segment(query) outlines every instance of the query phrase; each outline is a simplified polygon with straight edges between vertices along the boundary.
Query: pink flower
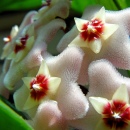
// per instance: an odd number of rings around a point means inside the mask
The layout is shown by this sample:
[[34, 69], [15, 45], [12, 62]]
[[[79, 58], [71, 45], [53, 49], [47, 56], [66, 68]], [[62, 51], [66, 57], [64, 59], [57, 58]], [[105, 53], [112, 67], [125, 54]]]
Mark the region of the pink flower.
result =
[[[66, 17], [68, 16], [69, 12], [70, 1], [66, 0], [58, 1], [53, 0], [44, 8], [43, 6], [38, 12], [36, 11], [32, 11], [27, 14], [24, 19], [19, 28], [19, 30], [16, 36], [11, 39], [9, 46], [5, 47], [2, 57], [9, 61], [8, 64], [4, 65], [6, 69], [6, 73], [2, 74], [2, 76], [5, 75], [2, 78], [4, 86], [11, 90], [15, 88], [15, 84], [18, 83], [21, 78], [25, 75], [33, 68], [40, 66], [42, 59], [42, 54], [47, 48], [47, 44], [51, 42], [51, 41], [60, 29], [65, 29], [66, 27], [64, 20], [55, 17], [67, 18]], [[45, 12], [43, 11], [46, 7], [47, 9]], [[40, 16], [36, 18], [34, 17], [38, 15]]]
[[[41, 76], [41, 74], [39, 78], [39, 74], [47, 72], [42, 66], [43, 66], [42, 64], [38, 72], [37, 76], [34, 77], [36, 78], [28, 78], [29, 76], [27, 78], [23, 78], [24, 84], [23, 86], [14, 93], [14, 99], [17, 110], [18, 109], [27, 112], [32, 118], [35, 115], [39, 104], [43, 103], [44, 101], [52, 99], [58, 102], [58, 107], [61, 112], [63, 116], [66, 120], [71, 120], [81, 118], [85, 116], [87, 112], [89, 107], [88, 102], [85, 96], [82, 92], [77, 83], [76, 83], [78, 76], [83, 56], [83, 54], [81, 50], [77, 48], [74, 47], [68, 48], [62, 52], [62, 53], [57, 56], [52, 56], [46, 57], [45, 61], [46, 63], [51, 77], [57, 77], [61, 79], [60, 85], [57, 78], [56, 82], [51, 83], [51, 78], [48, 78], [48, 81], [44, 80], [45, 82], [46, 84], [44, 94], [42, 90], [39, 96], [35, 92], [35, 91], [39, 92], [41, 87], [38, 86], [41, 86], [39, 82], [41, 78]], [[51, 85], [48, 90], [48, 87], [46, 87], [49, 82], [50, 80]], [[53, 89], [55, 93], [55, 94], [50, 93]], [[38, 100], [42, 97], [46, 100]], [[34, 70], [32, 74], [34, 75]], [[34, 99], [36, 99], [35, 103]], [[45, 99], [44, 97], [46, 94]], [[42, 77], [44, 79], [43, 76]]]
[[[43, 60], [40, 67], [38, 72], [36, 76], [37, 77], [25, 77], [23, 78], [24, 86], [25, 87], [27, 87], [27, 91], [25, 88], [26, 91], [24, 91], [25, 95], [28, 95], [28, 96], [23, 107], [23, 110], [25, 110], [29, 109], [38, 105], [45, 100], [49, 99], [50, 98], [56, 94], [54, 93], [56, 93], [61, 81], [61, 79], [57, 77], [52, 77], [49, 72], [48, 68], [44, 60]], [[20, 104], [19, 104], [21, 99], [21, 95], [22, 96], [24, 95], [20, 93], [24, 93], [23, 92], [21, 88], [20, 90], [15, 92], [14, 96], [15, 102], [15, 104], [17, 108], [22, 109]], [[25, 98], [27, 96], [23, 97]]]
[[92, 105], [97, 112], [97, 113], [101, 114], [101, 120], [98, 125], [97, 123], [96, 130], [106, 129], [115, 130], [121, 129], [120, 130], [130, 129], [129, 123], [130, 121], [130, 112], [129, 95], [127, 89], [125, 85], [126, 84], [122, 84], [116, 91], [114, 94], [111, 101], [105, 98], [99, 97], [89, 97], [89, 99]]
[[[4, 82], [5, 86], [9, 89], [14, 89], [15, 86], [14, 86], [23, 76], [25, 74], [27, 75], [30, 70], [36, 67], [39, 67], [43, 59], [42, 52], [43, 54], [46, 50], [46, 43], [49, 43], [53, 38], [56, 34], [59, 29], [64, 28], [66, 26], [63, 20], [59, 19], [54, 19], [56, 20], [53, 20], [46, 25], [40, 28], [36, 40], [35, 38], [35, 42], [32, 48], [26, 55], [23, 59], [18, 62], [16, 62], [13, 60], [12, 59], [10, 65], [9, 69], [6, 74], [4, 78]], [[46, 33], [45, 31], [46, 29]]]
[[[88, 83], [88, 67], [91, 62], [95, 60], [104, 59], [105, 59], [109, 60], [112, 64], [118, 68], [125, 69], [130, 69], [130, 48], [129, 43], [130, 45], [129, 37], [130, 33], [129, 22], [129, 11], [130, 9], [128, 9], [120, 11], [105, 11], [105, 14], [104, 14], [100, 16], [105, 16], [105, 24], [114, 24], [118, 25], [118, 29], [110, 36], [106, 39], [103, 39], [103, 33], [99, 34], [97, 38], [97, 34], [96, 37], [94, 36], [96, 40], [89, 40], [94, 42], [92, 44], [88, 46], [89, 42], [88, 41], [86, 45], [86, 40], [84, 41], [79, 35], [79, 29], [81, 35], [84, 31], [85, 30], [80, 28], [83, 26], [79, 26], [83, 24], [80, 24], [86, 22], [86, 19], [90, 21], [92, 17], [94, 17], [100, 9], [100, 7], [98, 6], [93, 6], [91, 7], [90, 7], [85, 10], [81, 19], [76, 19], [76, 25], [78, 25], [78, 30], [76, 26], [75, 26], [63, 37], [59, 43], [58, 48], [59, 51], [61, 51], [69, 45], [70, 46], [75, 44], [82, 48], [85, 54], [84, 57], [80, 73], [78, 81], [78, 83], [84, 85]], [[111, 33], [111, 29], [109, 30], [108, 28], [108, 32], [110, 31]], [[89, 22], [87, 23], [89, 24], [93, 21]], [[101, 39], [101, 42], [98, 41]], [[90, 30], [93, 31], [93, 30], [94, 29]], [[86, 35], [86, 34], [87, 33], [83, 34]], [[97, 52], [99, 53], [94, 53]]]
[[[70, 122], [72, 126], [83, 130], [96, 129], [101, 129], [101, 128], [109, 130], [110, 130], [113, 128], [115, 130], [117, 129], [112, 127], [117, 124], [119, 125], [116, 127], [123, 128], [120, 130], [125, 130], [125, 128], [128, 128], [124, 126], [128, 126], [129, 128], [129, 116], [126, 114], [129, 113], [129, 103], [128, 99], [130, 92], [130, 78], [124, 77], [121, 75], [109, 61], [103, 59], [101, 60], [95, 61], [90, 64], [88, 72], [89, 76], [89, 91], [86, 97], [90, 99], [91, 103], [88, 112], [84, 118], [74, 121]], [[120, 121], [122, 126], [115, 122], [119, 119], [118, 118], [119, 116], [121, 120], [118, 121]], [[119, 113], [116, 111], [119, 110]], [[114, 103], [114, 107], [113, 105]], [[119, 107], [120, 105], [120, 109]], [[106, 119], [105, 117], [106, 115]]]
[[76, 18], [75, 19], [76, 26], [79, 32], [80, 32], [78, 36], [68, 45], [71, 46], [77, 46], [81, 47], [86, 48], [86, 47], [91, 49], [94, 53], [99, 53], [101, 49], [102, 45], [103, 43], [104, 45], [104, 40], [106, 40], [118, 29], [118, 25], [114, 24], [109, 24], [105, 22], [105, 8], [103, 7], [93, 16], [95, 17], [91, 19], [91, 21], [86, 20], [82, 19]]

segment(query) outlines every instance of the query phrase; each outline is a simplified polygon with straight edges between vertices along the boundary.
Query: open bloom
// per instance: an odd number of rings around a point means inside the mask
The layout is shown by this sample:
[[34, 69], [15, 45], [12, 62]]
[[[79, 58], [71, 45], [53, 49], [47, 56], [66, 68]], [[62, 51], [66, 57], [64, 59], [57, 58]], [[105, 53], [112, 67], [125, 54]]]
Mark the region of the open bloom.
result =
[[[99, 125], [100, 130], [102, 130], [102, 128], [100, 127], [106, 128], [106, 130], [111, 130], [110, 125], [114, 124], [115, 120], [112, 119], [112, 120], [106, 120], [106, 123], [108, 123], [108, 129], [104, 125], [104, 123], [102, 123], [103, 119], [102, 117], [106, 116], [107, 118], [109, 117], [111, 118], [113, 116], [119, 118], [117, 117], [122, 116], [123, 122], [126, 122], [123, 124], [128, 124], [123, 126], [129, 126], [129, 118], [127, 114], [125, 113], [128, 112], [129, 114], [129, 105], [128, 96], [130, 93], [130, 78], [124, 77], [121, 75], [109, 61], [102, 59], [103, 60], [98, 60], [91, 63], [88, 70], [89, 78], [89, 91], [87, 95], [86, 96], [87, 98], [92, 97], [102, 97], [106, 99], [104, 100], [101, 99], [103, 98], [94, 98], [95, 101], [96, 99], [104, 102], [104, 105], [102, 104], [103, 105], [100, 104], [99, 108], [100, 108], [106, 105], [106, 104], [109, 106], [104, 109], [106, 113], [107, 114], [102, 116], [100, 115], [103, 111], [103, 109], [99, 109], [100, 110], [100, 114], [98, 114], [90, 103], [89, 109], [85, 117], [79, 120], [74, 121], [70, 122], [72, 126], [83, 130], [90, 130], [97, 129], [95, 128]], [[119, 88], [122, 92], [118, 94], [118, 90]], [[118, 113], [116, 108], [118, 108], [118, 109], [120, 112]], [[113, 102], [116, 107], [112, 106]], [[101, 127], [99, 121], [99, 119], [101, 121]], [[125, 84], [125, 87], [121, 85], [123, 84]], [[125, 102], [124, 105], [123, 107], [123, 102]], [[117, 114], [112, 114], [115, 112]], [[121, 115], [119, 115], [119, 113], [123, 114]], [[119, 101], [121, 102], [117, 102], [117, 100]], [[121, 122], [122, 127], [123, 125]], [[128, 127], [123, 127], [125, 128], [127, 128]], [[120, 85], [121, 86], [121, 90], [120, 87]], [[113, 101], [116, 100], [116, 102]], [[114, 97], [113, 95], [114, 93]]]
[[[6, 52], [9, 58], [5, 60], [9, 60], [8, 65], [8, 70], [7, 70], [3, 79], [3, 84], [9, 89], [14, 89], [16, 83], [25, 75], [34, 67], [36, 67], [40, 66], [42, 59], [42, 53], [47, 50], [47, 45], [54, 37], [58, 31], [58, 30], [67, 28], [66, 27], [66, 25], [63, 19], [57, 18], [56, 17], [66, 18], [67, 17], [69, 13], [69, 9], [70, 1], [66, 0], [60, 1], [55, 0], [51, 1], [45, 1], [51, 3], [46, 5], [47, 11], [43, 12], [32, 11], [27, 14], [24, 19], [19, 28], [19, 31], [16, 36], [12, 41], [9, 48]], [[41, 16], [36, 19], [34, 18], [38, 13]]]
[[95, 14], [94, 18], [91, 19], [91, 21], [86, 20], [77, 18], [75, 18], [75, 22], [78, 30], [80, 32], [78, 36], [68, 45], [71, 46], [75, 46], [84, 47], [88, 47], [95, 53], [99, 53], [101, 49], [102, 45], [104, 41], [105, 40], [107, 39], [117, 30], [118, 26], [119, 25], [113, 24], [105, 23], [105, 8], [103, 7]]
[[[10, 66], [8, 71], [7, 71], [5, 76], [4, 81], [5, 86], [9, 89], [12, 89], [16, 86], [14, 86], [23, 76], [23, 75], [28, 73], [32, 68], [40, 66], [41, 63], [43, 58], [42, 57], [42, 53], [46, 51], [47, 48], [46, 47], [49, 42], [53, 39], [59, 29], [60, 30], [61, 28], [65, 28], [66, 26], [64, 21], [60, 19], [57, 19], [53, 20], [46, 25], [42, 27], [38, 30], [38, 33], [32, 48], [26, 48], [26, 56], [24, 52], [25, 51], [25, 47], [24, 50], [19, 50], [18, 48], [19, 52], [16, 55], [21, 52], [24, 56], [20, 61], [16, 62], [14, 61], [16, 60], [11, 60], [11, 66]], [[26, 43], [29, 40], [29, 39], [26, 41]], [[18, 59], [21, 57], [17, 57]], [[26, 40], [26, 38], [24, 39]]]
[[126, 84], [122, 84], [116, 91], [113, 96], [111, 101], [105, 98], [97, 97], [89, 97], [90, 102], [91, 102], [93, 107], [94, 107], [97, 112], [97, 113], [101, 114], [101, 120], [97, 126], [95, 130], [99, 130], [103, 129], [108, 130], [126, 130], [130, 129], [130, 110], [129, 97], [127, 89], [125, 85]]
[[[128, 9], [120, 11], [105, 11], [105, 24], [114, 24], [118, 25], [118, 28], [111, 36], [104, 40], [101, 38], [103, 38], [103, 34], [101, 33], [97, 39], [99, 41], [100, 37], [102, 40], [102, 47], [99, 53], [95, 53], [89, 48], [85, 47], [81, 47], [85, 53], [80, 72], [78, 83], [84, 85], [88, 83], [88, 67], [91, 62], [95, 60], [104, 59], [105, 59], [109, 60], [112, 64], [118, 68], [123, 69], [130, 69], [130, 42], [129, 38], [130, 32], [129, 21], [130, 21], [128, 16], [130, 15], [130, 8], [128, 8]], [[65, 35], [64, 36], [59, 43], [58, 47], [59, 51], [61, 51], [65, 48], [77, 37], [78, 37], [81, 39], [79, 36], [79, 32], [76, 26], [75, 26]], [[85, 10], [81, 19], [91, 19], [92, 16], [97, 14], [95, 13], [100, 10], [101, 7], [97, 6], [93, 6], [91, 7], [90, 7]], [[87, 41], [81, 40], [84, 42], [79, 42], [78, 45], [81, 43], [85, 45], [85, 42]], [[98, 48], [96, 46], [101, 45], [95, 42], [95, 47]], [[84, 30], [79, 30], [82, 32], [80, 33], [84, 32]], [[73, 44], [76, 43], [77, 45], [77, 42], [73, 42]], [[81, 29], [82, 26], [80, 26], [80, 29]], [[86, 36], [86, 32], [85, 31], [85, 36]]]
[[[29, 96], [28, 96], [27, 100], [24, 105], [23, 108], [24, 110], [29, 109], [39, 104], [41, 104], [39, 103], [44, 101], [42, 100], [48, 100], [46, 99], [50, 98], [56, 94], [54, 93], [56, 93], [61, 81], [61, 79], [57, 77], [51, 77], [51, 76], [48, 69], [47, 64], [46, 66], [44, 59], [41, 64], [40, 68], [36, 76], [37, 77], [25, 77], [24, 76], [23, 81], [25, 85], [28, 89], [28, 91], [25, 91], [25, 93], [28, 93], [29, 90]], [[18, 99], [19, 99], [18, 97], [21, 91], [17, 91], [14, 96], [15, 97], [15, 101], [16, 107], [20, 108], [19, 107], [19, 103], [17, 103]]]
[[14, 59], [15, 61], [16, 62], [17, 62], [24, 58], [26, 55], [31, 49], [34, 43], [34, 27], [33, 25], [29, 25], [27, 26], [22, 30], [21, 35], [17, 37], [17, 40], [16, 38], [14, 42], [15, 44], [13, 48], [13, 51], [11, 53], [7, 58], [10, 59]]
[[3, 38], [4, 43], [5, 41], [5, 47], [4, 45], [2, 56], [1, 54], [1, 59], [4, 59], [7, 55], [8, 57], [8, 52], [10, 48], [12, 39], [16, 36], [19, 30], [17, 25], [13, 26], [12, 28], [9, 36]]
[[[88, 110], [89, 106], [87, 99], [76, 82], [79, 72], [83, 56], [82, 52], [79, 48], [71, 47], [72, 48], [68, 48], [62, 52], [62, 53], [57, 56], [46, 57], [45, 61], [46, 61], [47, 66], [48, 66], [51, 77], [58, 77], [62, 80], [61, 81], [59, 85], [58, 90], [55, 95], [51, 99], [49, 95], [47, 95], [51, 92], [46, 93], [48, 98], [44, 98], [45, 100], [52, 99], [58, 102], [58, 107], [61, 112], [63, 116], [66, 120], [71, 120], [81, 118], [85, 116]], [[32, 117], [36, 114], [37, 108], [39, 104], [37, 104], [43, 102], [43, 98], [40, 102], [34, 102], [34, 99], [40, 99], [42, 95], [38, 93], [38, 97], [35, 97], [35, 90], [39, 91], [39, 78], [41, 79], [41, 75], [40, 78], [38, 75], [40, 74], [41, 68], [37, 75], [35, 78], [23, 78], [24, 84], [25, 84], [14, 93], [14, 99], [16, 107], [17, 108], [22, 111], [25, 111], [25, 107], [26, 108], [26, 112]], [[54, 88], [56, 91], [55, 87], [56, 83], [53, 82], [53, 88], [51, 87], [51, 85], [49, 90], [45, 89], [44, 91], [51, 91]], [[43, 95], [45, 94], [44, 92]]]

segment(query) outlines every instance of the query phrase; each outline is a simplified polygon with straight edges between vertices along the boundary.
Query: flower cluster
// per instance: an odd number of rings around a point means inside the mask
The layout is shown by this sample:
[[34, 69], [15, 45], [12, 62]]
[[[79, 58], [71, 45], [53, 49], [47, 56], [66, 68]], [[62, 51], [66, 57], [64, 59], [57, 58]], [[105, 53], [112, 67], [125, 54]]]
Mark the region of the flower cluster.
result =
[[[130, 106], [129, 102], [130, 86], [130, 78], [122, 76], [117, 69], [130, 70], [130, 42], [129, 38], [130, 32], [129, 20], [130, 8], [120, 11], [108, 11], [103, 7], [95, 6], [87, 7], [81, 18], [74, 17], [75, 26], [66, 33], [64, 31], [67, 25], [65, 20], [69, 15], [71, 1], [67, 0], [47, 0], [43, 2], [43, 6], [37, 11], [32, 11], [27, 14], [19, 27], [18, 26], [14, 26], [11, 31], [10, 36], [8, 36], [3, 39], [5, 43], [1, 59], [4, 59], [3, 71], [0, 77], [1, 84], [0, 87], [0, 94], [4, 96], [8, 99], [10, 93], [13, 93], [14, 102], [16, 109], [25, 113], [28, 115], [27, 122], [36, 130], [68, 130], [72, 129], [87, 130], [126, 130], [130, 129]], [[55, 36], [59, 36], [62, 31], [63, 35], [57, 45], [57, 50], [60, 52], [55, 56], [48, 51], [48, 44], [54, 44], [55, 40]]]

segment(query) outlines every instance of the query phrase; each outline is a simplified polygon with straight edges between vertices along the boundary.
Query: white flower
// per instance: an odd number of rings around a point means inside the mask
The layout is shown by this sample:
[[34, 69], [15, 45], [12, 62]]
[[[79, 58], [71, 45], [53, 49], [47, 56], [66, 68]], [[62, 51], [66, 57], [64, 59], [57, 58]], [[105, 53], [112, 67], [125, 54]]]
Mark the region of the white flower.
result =
[[69, 46], [73, 46], [86, 47], [90, 48], [94, 53], [99, 53], [100, 51], [104, 40], [108, 39], [117, 29], [118, 27], [119, 26], [115, 24], [111, 24], [105, 23], [105, 8], [103, 7], [95, 14], [94, 18], [91, 19], [91, 21], [86, 20], [78, 18], [75, 18], [75, 22], [78, 30], [80, 32], [78, 36], [69, 44]]
[[127, 89], [125, 85], [126, 84], [122, 84], [116, 91], [113, 96], [112, 99], [113, 100], [107, 100], [106, 98], [96, 97], [89, 97], [89, 99], [91, 103], [95, 109], [100, 115], [101, 113], [102, 119], [99, 123], [96, 128], [96, 130], [102, 130], [100, 129], [109, 130], [121, 130], [130, 129], [129, 122], [130, 124], [130, 110], [129, 97]]
[[[25, 91], [24, 90], [25, 95], [29, 95], [28, 96], [28, 97], [29, 98], [25, 99], [27, 97], [25, 96], [25, 98], [22, 100], [26, 100], [24, 105], [22, 109], [25, 110], [30, 109], [36, 106], [45, 100], [53, 97], [55, 94], [56, 93], [61, 81], [61, 79], [57, 77], [51, 77], [50, 73], [49, 72], [48, 68], [44, 60], [43, 60], [39, 70], [36, 76], [37, 77], [25, 77], [24, 76], [23, 81], [25, 85], [26, 88], [27, 86], [27, 89], [24, 89]], [[20, 89], [19, 90], [15, 92], [14, 97], [16, 108], [21, 109], [21, 107], [19, 103], [21, 97], [22, 96], [24, 96], [23, 94], [23, 89]], [[20, 95], [21, 93], [21, 96]]]

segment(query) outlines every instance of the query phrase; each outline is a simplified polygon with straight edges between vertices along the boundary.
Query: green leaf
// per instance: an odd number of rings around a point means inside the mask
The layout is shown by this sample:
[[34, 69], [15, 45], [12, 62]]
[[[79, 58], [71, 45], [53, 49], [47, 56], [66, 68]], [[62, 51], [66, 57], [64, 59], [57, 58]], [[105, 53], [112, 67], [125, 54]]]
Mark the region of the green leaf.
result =
[[99, 4], [98, 5], [104, 6], [107, 10], [120, 10], [126, 8], [130, 6], [130, 1], [128, 0], [87, 0], [83, 1], [79, 0], [73, 0], [72, 3], [71, 8], [76, 11], [80, 13], [82, 13], [87, 6]]
[[29, 125], [28, 125], [24, 119], [15, 112], [1, 100], [0, 101], [0, 130], [33, 130], [33, 128]]
[[8, 11], [12, 10], [10, 11], [23, 10], [28, 10], [36, 8], [41, 7], [42, 3], [42, 1], [40, 0], [16, 0], [18, 1], [10, 0], [1, 0], [0, 5], [0, 12], [4, 11]]

